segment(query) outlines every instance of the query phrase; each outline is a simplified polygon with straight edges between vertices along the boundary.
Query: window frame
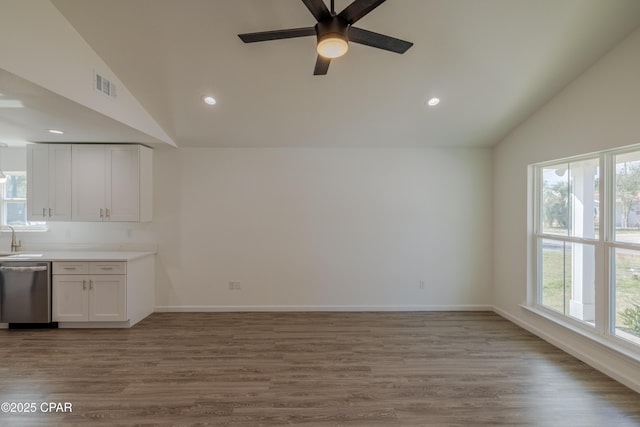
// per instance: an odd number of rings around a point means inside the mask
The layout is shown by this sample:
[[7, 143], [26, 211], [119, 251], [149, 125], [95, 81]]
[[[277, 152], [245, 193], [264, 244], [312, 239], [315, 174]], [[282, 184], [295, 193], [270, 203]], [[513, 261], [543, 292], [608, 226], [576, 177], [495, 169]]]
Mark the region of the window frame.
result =
[[[522, 307], [619, 352], [640, 361], [640, 336], [635, 340], [625, 339], [616, 334], [616, 312], [615, 253], [616, 249], [625, 249], [635, 251], [640, 255], [640, 243], [624, 242], [616, 242], [616, 156], [633, 152], [640, 152], [640, 144], [615, 149], [546, 161], [529, 165], [528, 170], [529, 218], [528, 223], [529, 249], [526, 303]], [[544, 177], [543, 172], [544, 168], [560, 164], [583, 161], [598, 158], [599, 170], [599, 181], [598, 236], [590, 238], [572, 236], [570, 228], [566, 235], [552, 234], [544, 231], [543, 194]], [[542, 304], [542, 256], [543, 246], [541, 242], [546, 239], [567, 243], [592, 244], [595, 248], [595, 287], [594, 292], [595, 318], [592, 324], [555, 310]]]
[[[16, 231], [25, 232], [39, 232], [48, 230], [47, 223], [43, 221], [31, 222], [28, 219], [28, 213], [26, 213], [28, 208], [28, 192], [24, 198], [17, 198], [9, 199], [5, 198], [5, 183], [0, 183], [0, 225], [5, 226], [5, 225], [13, 227]], [[24, 201], [25, 205], [25, 218], [26, 224], [22, 225], [16, 224], [6, 224], [7, 214], [7, 204], [13, 201]], [[24, 176], [27, 180], [27, 172], [20, 170], [15, 170], [11, 171], [3, 171], [6, 176], [17, 175]]]

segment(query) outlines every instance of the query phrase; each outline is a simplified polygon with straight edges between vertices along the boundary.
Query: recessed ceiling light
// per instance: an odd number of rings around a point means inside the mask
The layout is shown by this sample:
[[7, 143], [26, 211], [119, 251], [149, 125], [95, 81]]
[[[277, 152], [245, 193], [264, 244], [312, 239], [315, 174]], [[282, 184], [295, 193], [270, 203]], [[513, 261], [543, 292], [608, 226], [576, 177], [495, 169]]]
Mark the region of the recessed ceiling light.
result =
[[440, 100], [439, 98], [435, 97], [433, 97], [427, 101], [427, 105], [430, 106], [435, 106], [439, 104]]
[[55, 129], [49, 129], [48, 132], [54, 134], [60, 134], [58, 135], [64, 134], [64, 131]]
[[204, 102], [205, 103], [209, 105], [215, 105], [217, 101], [216, 100], [214, 97], [210, 96], [203, 96], [203, 98], [202, 98]]

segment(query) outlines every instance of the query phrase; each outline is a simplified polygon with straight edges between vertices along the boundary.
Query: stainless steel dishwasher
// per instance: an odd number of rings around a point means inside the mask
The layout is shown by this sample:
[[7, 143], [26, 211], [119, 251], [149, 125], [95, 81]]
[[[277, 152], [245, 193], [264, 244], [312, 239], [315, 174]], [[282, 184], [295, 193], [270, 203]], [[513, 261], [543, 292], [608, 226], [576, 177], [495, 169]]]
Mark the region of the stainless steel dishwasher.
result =
[[50, 273], [51, 263], [43, 261], [0, 261], [0, 323], [19, 324], [42, 324], [51, 322], [51, 278]]

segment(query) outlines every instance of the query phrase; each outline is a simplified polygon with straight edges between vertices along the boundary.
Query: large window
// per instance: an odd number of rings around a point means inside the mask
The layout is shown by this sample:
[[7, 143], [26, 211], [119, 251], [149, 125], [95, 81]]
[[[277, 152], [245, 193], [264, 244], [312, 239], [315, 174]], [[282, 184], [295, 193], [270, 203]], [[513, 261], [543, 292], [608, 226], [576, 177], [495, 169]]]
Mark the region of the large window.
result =
[[593, 155], [544, 163], [533, 166], [533, 219], [534, 277], [530, 304], [562, 322], [592, 332], [594, 336], [638, 350], [640, 346], [640, 147], [629, 149], [604, 152]]

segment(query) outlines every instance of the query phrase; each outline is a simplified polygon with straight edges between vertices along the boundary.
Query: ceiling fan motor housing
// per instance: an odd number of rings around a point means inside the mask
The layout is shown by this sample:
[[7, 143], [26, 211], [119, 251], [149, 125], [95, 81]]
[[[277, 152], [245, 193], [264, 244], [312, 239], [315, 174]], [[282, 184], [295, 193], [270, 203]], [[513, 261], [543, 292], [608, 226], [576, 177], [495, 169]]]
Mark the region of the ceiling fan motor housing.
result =
[[317, 37], [317, 43], [319, 47], [324, 41], [331, 39], [338, 39], [348, 43], [348, 22], [344, 19], [338, 16], [333, 16], [331, 20], [322, 21], [318, 22], [315, 26]]

